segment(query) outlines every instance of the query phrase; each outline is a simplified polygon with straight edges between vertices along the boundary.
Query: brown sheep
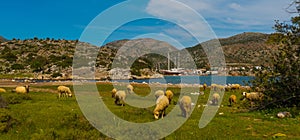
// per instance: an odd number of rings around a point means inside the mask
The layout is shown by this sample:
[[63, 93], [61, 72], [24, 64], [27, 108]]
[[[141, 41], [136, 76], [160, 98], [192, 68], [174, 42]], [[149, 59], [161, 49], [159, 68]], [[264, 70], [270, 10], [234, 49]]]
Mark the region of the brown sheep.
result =
[[116, 93], [117, 93], [117, 89], [113, 88], [111, 92], [112, 94], [112, 98], [114, 98]]
[[237, 99], [236, 95], [230, 95], [229, 100], [229, 105], [231, 106], [236, 103], [236, 99]]
[[173, 92], [171, 90], [167, 90], [165, 93], [165, 96], [168, 98], [169, 102], [170, 104], [173, 97]]
[[16, 93], [19, 93], [24, 94], [29, 93], [29, 85], [24, 85], [26, 86], [17, 86], [15, 89]]
[[207, 84], [205, 82], [203, 85], [203, 90], [204, 92], [207, 87]]

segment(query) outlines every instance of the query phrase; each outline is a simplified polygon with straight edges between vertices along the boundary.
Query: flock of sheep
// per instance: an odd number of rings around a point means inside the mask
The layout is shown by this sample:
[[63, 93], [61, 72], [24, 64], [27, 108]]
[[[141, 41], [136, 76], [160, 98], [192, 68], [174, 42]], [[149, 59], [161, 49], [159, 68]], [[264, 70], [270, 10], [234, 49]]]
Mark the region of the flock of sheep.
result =
[[[58, 98], [65, 97], [72, 97], [73, 95], [73, 94], [70, 89], [69, 87], [63, 86], [58, 86], [57, 90], [58, 96]], [[12, 88], [11, 92], [21, 94], [28, 94], [30, 90], [29, 91], [30, 87], [27, 83], [26, 85], [22, 86], [16, 86], [13, 90]], [[4, 93], [7, 91], [3, 88], [0, 88], [0, 93]]]
[[[172, 100], [174, 94], [173, 93], [171, 90], [167, 90], [165, 93], [163, 90], [157, 90], [154, 95], [155, 95], [156, 103], [155, 109], [153, 110], [153, 114], [155, 119], [159, 119], [159, 117], [163, 118], [166, 113], [166, 110], [167, 108], [170, 104]], [[125, 105], [126, 94], [132, 94], [133, 92], [133, 86], [129, 84], [126, 89], [126, 91], [122, 90], [118, 90], [115, 88], [113, 88], [111, 92], [112, 94], [112, 98], [116, 99], [114, 100], [115, 104], [123, 106]], [[180, 99], [179, 104], [182, 111], [182, 115], [185, 117], [188, 117], [191, 109], [191, 105], [192, 101], [190, 97], [188, 96], [184, 96]]]
[[[220, 95], [218, 92], [230, 91], [234, 90], [238, 90], [251, 91], [251, 87], [249, 86], [242, 86], [238, 84], [234, 84], [224, 85], [211, 84], [210, 89], [214, 91], [215, 92], [212, 97], [212, 99], [210, 102], [210, 104], [214, 105], [218, 105], [219, 99], [220, 99]], [[262, 93], [263, 92], [243, 92], [241, 93], [242, 97], [240, 100], [246, 100], [250, 101], [251, 105], [252, 108], [254, 103], [254, 102], [261, 101], [262, 101], [264, 96]], [[229, 100], [228, 98], [229, 106], [231, 106], [237, 103], [237, 96], [233, 94], [229, 96]], [[207, 87], [207, 85], [205, 84], [202, 86], [203, 88], [204, 91]]]
[[[173, 92], [170, 90], [165, 91], [161, 90], [157, 90], [154, 94], [156, 101], [156, 105], [154, 111], [153, 109], [153, 114], [155, 119], [159, 119], [159, 117], [163, 118], [163, 117], [166, 113], [166, 109], [170, 104], [173, 97]], [[217, 105], [219, 104], [220, 96], [219, 91], [223, 91], [236, 90], [241, 89], [250, 91], [252, 89], [248, 86], [241, 86], [238, 84], [234, 84], [225, 86], [214, 84], [208, 87], [205, 83], [202, 87], [204, 91], [207, 87], [216, 92], [212, 95], [212, 99], [208, 102], [212, 105]], [[126, 91], [120, 90], [121, 91], [117, 91], [115, 88], [111, 90], [112, 96], [115, 100], [115, 104], [123, 106], [125, 105], [126, 94], [132, 94], [133, 92], [133, 86], [129, 84]], [[181, 99], [180, 98], [178, 103], [180, 107], [181, 111], [181, 115], [184, 117], [189, 117], [192, 106], [192, 102], [191, 97], [185, 95]], [[241, 100], [247, 100], [251, 102], [251, 108], [253, 103], [257, 101], [261, 101], [263, 98], [263, 94], [259, 92], [242, 92], [242, 96]], [[237, 103], [237, 96], [233, 94], [229, 96], [228, 102], [229, 100], [229, 106], [231, 106]]]
[[[172, 91], [170, 90], [165, 91], [161, 90], [157, 90], [154, 94], [156, 101], [156, 105], [154, 111], [153, 109], [153, 114], [155, 119], [159, 119], [159, 117], [163, 118], [166, 113], [167, 106], [168, 107], [171, 103], [172, 99], [174, 95]], [[216, 92], [212, 95], [212, 99], [208, 102], [212, 105], [219, 105], [220, 95], [218, 92], [241, 89], [245, 90], [250, 91], [250, 87], [246, 86], [241, 86], [238, 84], [234, 84], [225, 86], [214, 84], [213, 83], [210, 87], [205, 84], [202, 85], [203, 90], [203, 94], [207, 87]], [[129, 84], [126, 88], [126, 90], [118, 90], [114, 88], [111, 92], [112, 96], [115, 100], [114, 103], [118, 105], [124, 106], [125, 104], [126, 95], [135, 93], [134, 92], [133, 86]], [[188, 118], [190, 114], [192, 106], [192, 98], [186, 95], [180, 99], [179, 98], [178, 103], [180, 107], [182, 116]], [[242, 92], [242, 96], [241, 100], [243, 100], [247, 99], [251, 103], [251, 107], [252, 107], [255, 101], [262, 101], [262, 100], [264, 96], [261, 92]], [[57, 88], [58, 98], [64, 97], [68, 98], [73, 96], [73, 94], [68, 86], [58, 86]], [[29, 85], [24, 85], [26, 86], [18, 86], [14, 89], [11, 91], [17, 93], [24, 94], [29, 93]], [[228, 102], [229, 100], [229, 106], [231, 106], [237, 103], [237, 96], [233, 94], [229, 96]], [[0, 93], [2, 92], [6, 92], [6, 90], [2, 88], [0, 88]]]

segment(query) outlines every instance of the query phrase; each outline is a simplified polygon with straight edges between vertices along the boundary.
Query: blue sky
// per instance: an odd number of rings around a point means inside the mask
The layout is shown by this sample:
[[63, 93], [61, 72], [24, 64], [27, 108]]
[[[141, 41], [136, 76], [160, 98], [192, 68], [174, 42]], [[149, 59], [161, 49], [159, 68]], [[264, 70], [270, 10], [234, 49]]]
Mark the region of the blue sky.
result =
[[[201, 0], [176, 0], [184, 5], [182, 7], [178, 3], [167, 0], [136, 0], [123, 4], [121, 0], [59, 0], [9, 0], [1, 2], [0, 7], [1, 16], [0, 29], [0, 35], [8, 39], [16, 38], [25, 39], [36, 37], [42, 38], [69, 39], [77, 39], [82, 38], [82, 40], [98, 45], [102, 43], [108, 42], [121, 39], [129, 39], [143, 37], [152, 37], [158, 39], [162, 36], [168, 36], [178, 41], [186, 46], [191, 46], [197, 44], [195, 37], [203, 41], [210, 39], [210, 35], [205, 37], [208, 33], [201, 27], [211, 28], [218, 38], [228, 37], [239, 33], [248, 32], [256, 32], [269, 33], [274, 32], [272, 28], [275, 19], [284, 20], [288, 20], [295, 14], [289, 14], [283, 10], [290, 4], [292, 0]], [[120, 25], [109, 26], [114, 22], [129, 17], [127, 16], [148, 17], [150, 18], [140, 19], [126, 23]], [[91, 40], [85, 39], [82, 35], [84, 31], [89, 31], [89, 29], [95, 31]], [[112, 15], [113, 6], [117, 4], [122, 7], [120, 11], [116, 10]], [[105, 9], [111, 16], [103, 19], [101, 15]], [[203, 19], [191, 16], [192, 11], [196, 12], [203, 17]], [[105, 24], [100, 21], [111, 21]], [[182, 10], [189, 12], [176, 12]], [[190, 10], [183, 9], [187, 6]], [[204, 24], [202, 27], [195, 26]], [[197, 35], [200, 31], [202, 35]], [[104, 42], [100, 38], [104, 38]]]

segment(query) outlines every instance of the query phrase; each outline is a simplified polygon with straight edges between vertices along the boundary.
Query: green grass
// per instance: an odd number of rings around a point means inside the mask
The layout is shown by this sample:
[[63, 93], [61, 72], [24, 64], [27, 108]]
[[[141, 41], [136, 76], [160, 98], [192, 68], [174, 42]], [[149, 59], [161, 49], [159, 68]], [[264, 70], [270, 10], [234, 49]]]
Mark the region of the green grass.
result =
[[[0, 94], [10, 103], [9, 108], [0, 110], [1, 116], [9, 115], [12, 119], [10, 126], [7, 132], [0, 132], [0, 139], [6, 140], [13, 139], [110, 139], [93, 127], [86, 119], [82, 113], [75, 98], [61, 99], [57, 99], [57, 95], [52, 93], [31, 92], [27, 95], [21, 95], [9, 92]], [[297, 115], [298, 109], [290, 109], [289, 111], [293, 112], [293, 117], [289, 118], [279, 119], [275, 117], [276, 113], [284, 109], [249, 112], [243, 110], [244, 104], [239, 100], [237, 104], [229, 108], [227, 99], [231, 94], [235, 94], [239, 98], [241, 91], [234, 91], [226, 92], [223, 99], [222, 105], [219, 109], [216, 115], [206, 127], [201, 129], [198, 126], [204, 107], [198, 107], [198, 105], [206, 104], [209, 91], [206, 91], [204, 96], [199, 96], [196, 106], [190, 118], [178, 129], [164, 139], [272, 139], [274, 134], [281, 133], [286, 134], [285, 139], [300, 139], [300, 117]], [[141, 123], [154, 121], [152, 113], [154, 106], [143, 109], [127, 105], [123, 107], [115, 105], [114, 100], [111, 96], [112, 85], [102, 84], [97, 86], [100, 94], [107, 107], [117, 116], [127, 121]], [[175, 94], [172, 104], [167, 108], [167, 114], [174, 108], [180, 92], [180, 88], [171, 87], [167, 89], [171, 89]], [[150, 88], [147, 86], [140, 86], [134, 85], [136, 93], [143, 97], [150, 93]], [[37, 88], [43, 88], [56, 89], [56, 86], [47, 86], [43, 87], [34, 87]], [[11, 91], [8, 87], [6, 91]], [[219, 115], [222, 111], [223, 115]]]

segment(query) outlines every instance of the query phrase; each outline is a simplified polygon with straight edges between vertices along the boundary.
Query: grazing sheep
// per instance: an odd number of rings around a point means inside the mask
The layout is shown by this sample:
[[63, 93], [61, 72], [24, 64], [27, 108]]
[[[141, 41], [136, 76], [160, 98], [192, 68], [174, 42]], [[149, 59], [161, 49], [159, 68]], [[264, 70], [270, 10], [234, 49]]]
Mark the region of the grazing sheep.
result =
[[160, 117], [160, 114], [162, 119], [165, 113], [166, 108], [169, 106], [169, 102], [168, 98], [164, 95], [163, 95], [159, 96], [159, 97], [156, 102], [156, 106], [153, 112], [154, 116], [155, 119], [159, 119], [159, 115]]
[[251, 91], [251, 87], [249, 86], [241, 86], [240, 89], [243, 90], [250, 92]]
[[249, 92], [251, 93], [242, 92], [243, 98], [242, 96], [241, 100], [245, 100], [246, 99], [250, 101], [251, 103], [251, 108], [253, 105], [255, 100], [256, 101], [261, 101], [262, 100], [264, 95], [262, 93], [258, 92]]
[[211, 86], [211, 90], [218, 91], [224, 91], [225, 89], [225, 87], [221, 85], [213, 84]]
[[29, 93], [29, 85], [24, 85], [26, 86], [17, 86], [15, 89], [16, 93], [24, 94]]
[[128, 94], [132, 94], [133, 92], [133, 86], [129, 84], [128, 86], [127, 84], [127, 90]]
[[188, 118], [190, 114], [192, 101], [191, 99], [192, 98], [188, 96], [184, 96], [180, 99], [179, 103], [182, 113], [183, 117], [184, 117]]
[[241, 86], [238, 84], [232, 84], [231, 86], [231, 90], [236, 90], [240, 89]]
[[72, 93], [69, 87], [63, 86], [58, 86], [57, 91], [58, 89], [58, 98], [60, 98], [62, 96], [68, 97], [72, 97]]
[[213, 94], [212, 105], [218, 105], [219, 99], [220, 99], [220, 95], [217, 93], [215, 93]]
[[112, 98], [114, 98], [116, 93], [117, 93], [117, 89], [113, 88], [111, 92], [112, 94]]
[[203, 90], [204, 92], [207, 87], [207, 84], [205, 82], [203, 85]]
[[114, 96], [115, 100], [115, 104], [118, 105], [125, 106], [126, 92], [122, 90], [119, 91], [118, 90]]
[[263, 96], [263, 94], [259, 92], [252, 92], [248, 93], [246, 92], [242, 92], [243, 97], [242, 98], [241, 100], [248, 99], [250, 101], [258, 101], [262, 100]]
[[165, 95], [169, 100], [169, 102], [170, 104], [173, 97], [173, 92], [171, 90], [167, 90], [165, 94]]
[[0, 88], [0, 93], [5, 93], [6, 91], [4, 88]]
[[164, 91], [162, 90], [157, 90], [155, 93], [155, 98], [157, 101], [158, 97], [160, 97], [162, 95], [164, 95]]
[[237, 99], [236, 95], [230, 95], [229, 100], [229, 105], [232, 106], [234, 102], [234, 105], [236, 103], [236, 99]]

